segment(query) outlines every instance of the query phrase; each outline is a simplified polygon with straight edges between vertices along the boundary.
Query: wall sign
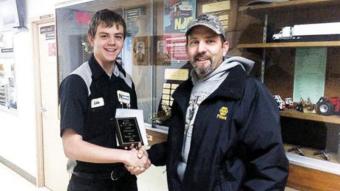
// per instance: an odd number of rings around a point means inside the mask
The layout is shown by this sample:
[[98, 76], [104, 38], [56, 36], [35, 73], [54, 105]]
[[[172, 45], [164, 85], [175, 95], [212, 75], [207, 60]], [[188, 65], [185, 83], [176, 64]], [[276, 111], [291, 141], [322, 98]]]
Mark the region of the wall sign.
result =
[[318, 101], [320, 97], [324, 95], [325, 83], [325, 76], [327, 56], [327, 48], [296, 48], [295, 66], [294, 79], [294, 84], [293, 99], [295, 102], [300, 101], [300, 98], [307, 100], [309, 97], [313, 104]]

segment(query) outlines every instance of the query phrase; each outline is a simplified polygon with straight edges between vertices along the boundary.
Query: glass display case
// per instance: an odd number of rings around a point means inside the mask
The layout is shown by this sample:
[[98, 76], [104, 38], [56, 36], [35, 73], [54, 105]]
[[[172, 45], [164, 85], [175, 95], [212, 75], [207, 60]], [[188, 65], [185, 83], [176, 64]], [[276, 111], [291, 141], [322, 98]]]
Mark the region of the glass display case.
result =
[[[308, 188], [317, 189], [320, 185], [322, 189], [333, 190], [340, 187], [340, 65], [338, 64], [340, 48], [340, 2], [336, 0], [288, 0], [284, 1], [238, 0], [143, 0], [139, 1], [129, 0], [94, 0], [92, 1], [73, 1], [59, 5], [56, 10], [59, 76], [59, 82], [78, 66], [87, 60], [91, 52], [86, 39], [88, 23], [93, 13], [100, 9], [107, 8], [119, 12], [124, 18], [127, 24], [127, 34], [124, 47], [120, 57], [123, 67], [132, 77], [135, 84], [138, 98], [138, 107], [144, 110], [144, 116], [145, 122], [155, 129], [166, 127], [167, 119], [171, 113], [172, 94], [178, 85], [189, 77], [190, 65], [187, 61], [185, 46], [186, 41], [184, 31], [189, 21], [202, 13], [216, 14], [224, 24], [230, 46], [229, 56], [240, 55], [251, 59], [256, 62], [251, 74], [266, 85], [273, 95], [280, 109], [283, 139], [291, 166], [289, 184], [294, 187], [304, 189]], [[309, 177], [304, 181], [299, 181], [303, 177]], [[331, 181], [324, 185], [322, 181]], [[319, 176], [320, 172], [327, 175]], [[309, 173], [309, 169], [316, 170]]]
[[245, 38], [240, 37], [238, 47], [245, 51], [253, 53], [253, 58], [262, 64], [263, 70], [261, 74], [264, 82], [274, 95], [279, 95], [284, 103], [284, 107], [281, 108], [283, 139], [289, 144], [297, 145], [288, 150], [304, 156], [303, 148], [312, 148], [316, 150], [311, 157], [334, 162], [339, 162], [338, 152], [339, 126], [340, 122], [339, 103], [340, 87], [339, 80], [340, 68], [337, 62], [340, 38], [340, 30], [339, 13], [340, 3], [336, 1], [287, 1], [280, 3], [262, 4], [252, 5], [246, 4], [240, 8], [240, 23], [248, 21], [246, 28], [240, 25], [243, 35], [248, 34]]
[[[332, 0], [324, 1], [296, 0], [267, 3], [260, 3], [260, 1], [242, 1], [242, 5], [238, 9], [238, 24], [237, 29], [240, 33], [237, 46], [243, 53], [249, 52], [248, 56], [261, 65], [261, 79], [275, 96], [280, 109], [283, 140], [291, 165], [298, 165], [334, 174], [335, 179], [339, 178], [340, 172], [340, 101], [340, 80], [339, 76], [340, 68], [338, 61], [340, 38], [340, 25], [339, 18], [340, 2]], [[340, 187], [336, 181], [321, 184], [320, 180], [325, 180], [326, 176], [316, 178], [315, 174], [310, 173], [309, 180], [305, 181], [291, 173], [289, 180], [290, 184], [303, 189], [309, 188], [313, 190], [317, 188], [323, 190], [336, 190]], [[328, 178], [329, 182], [333, 178]]]
[[108, 8], [119, 12], [125, 19], [127, 26], [127, 35], [123, 50], [120, 56], [124, 68], [132, 77], [135, 84], [138, 98], [138, 107], [144, 110], [144, 119], [148, 123], [158, 127], [164, 126], [170, 114], [172, 102], [171, 95], [179, 84], [188, 78], [189, 74], [190, 66], [187, 62], [187, 58], [185, 48], [186, 39], [184, 33], [187, 25], [190, 20], [196, 16], [196, 9], [199, 12], [205, 11], [212, 12], [219, 14], [227, 27], [228, 23], [228, 12], [230, 9], [230, 2], [226, 1], [216, 2], [212, 4], [207, 1], [200, 3], [194, 0], [178, 1], [153, 1], [149, 0], [137, 1], [130, 0], [120, 1], [98, 0], [94, 1], [75, 1], [71, 3], [60, 4], [56, 10], [57, 30], [58, 52], [59, 74], [59, 83], [72, 71], [82, 63], [86, 61], [91, 53], [87, 40], [87, 31], [88, 23], [93, 13], [97, 10]]

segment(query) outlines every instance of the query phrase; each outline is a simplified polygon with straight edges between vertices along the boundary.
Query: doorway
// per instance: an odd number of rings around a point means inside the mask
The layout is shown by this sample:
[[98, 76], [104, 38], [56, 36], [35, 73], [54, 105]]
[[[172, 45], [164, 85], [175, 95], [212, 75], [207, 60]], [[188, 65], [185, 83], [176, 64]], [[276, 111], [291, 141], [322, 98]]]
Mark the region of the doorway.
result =
[[37, 116], [38, 160], [38, 173], [37, 184], [39, 187], [44, 186], [54, 191], [65, 191], [67, 187], [69, 176], [66, 170], [67, 157], [65, 157], [63, 152], [62, 141], [59, 135], [59, 125], [58, 90], [57, 54], [55, 26], [54, 18], [46, 18], [33, 23], [33, 33], [34, 51], [35, 63], [37, 63], [35, 69], [36, 92]]

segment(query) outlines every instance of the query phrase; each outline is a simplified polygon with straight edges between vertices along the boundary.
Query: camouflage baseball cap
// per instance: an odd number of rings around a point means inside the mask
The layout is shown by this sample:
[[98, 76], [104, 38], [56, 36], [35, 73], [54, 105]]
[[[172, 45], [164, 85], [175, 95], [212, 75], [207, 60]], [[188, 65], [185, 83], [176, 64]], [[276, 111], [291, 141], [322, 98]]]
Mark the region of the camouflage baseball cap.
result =
[[207, 27], [212, 30], [219, 35], [222, 35], [225, 40], [226, 38], [226, 36], [222, 25], [218, 18], [215, 16], [214, 15], [202, 14], [195, 19], [191, 21], [188, 25], [186, 33], [186, 37], [193, 27], [198, 26], [203, 26]]

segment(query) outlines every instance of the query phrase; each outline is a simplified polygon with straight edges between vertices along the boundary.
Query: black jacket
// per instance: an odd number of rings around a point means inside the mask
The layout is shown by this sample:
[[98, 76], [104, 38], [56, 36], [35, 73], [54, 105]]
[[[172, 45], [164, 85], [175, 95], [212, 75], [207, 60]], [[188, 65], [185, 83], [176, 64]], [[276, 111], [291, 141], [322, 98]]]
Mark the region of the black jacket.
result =
[[284, 190], [288, 173], [288, 163], [283, 146], [280, 129], [280, 118], [278, 109], [271, 95], [263, 85], [254, 79], [248, 77], [242, 68], [239, 66], [232, 69], [223, 83], [206, 99], [201, 103], [194, 123], [192, 139], [186, 171], [182, 182], [178, 179], [177, 170], [177, 165], [181, 157], [185, 122], [185, 114], [193, 85], [190, 79], [179, 86], [173, 95], [174, 101], [167, 142], [153, 145], [148, 152], [152, 163], [156, 165], [166, 165], [167, 171], [168, 186], [170, 191], [227, 191], [250, 190], [258, 191], [273, 190]]

